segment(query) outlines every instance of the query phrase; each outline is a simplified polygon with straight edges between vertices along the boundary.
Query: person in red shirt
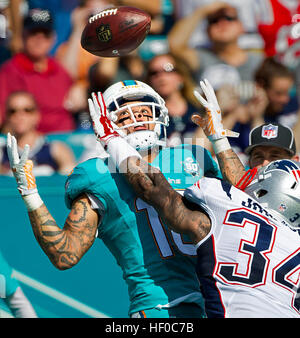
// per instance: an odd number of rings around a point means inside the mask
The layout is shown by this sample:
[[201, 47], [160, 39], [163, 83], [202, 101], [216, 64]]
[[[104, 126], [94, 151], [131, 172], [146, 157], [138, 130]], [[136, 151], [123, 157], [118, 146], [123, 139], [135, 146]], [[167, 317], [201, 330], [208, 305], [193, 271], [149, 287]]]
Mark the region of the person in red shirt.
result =
[[258, 31], [262, 37], [265, 45], [264, 50], [267, 57], [271, 57], [276, 56], [280, 62], [291, 68], [296, 67], [300, 56], [300, 36], [294, 35], [292, 30], [294, 25], [299, 21], [300, 5], [300, 0], [258, 0], [255, 2], [257, 17]]
[[72, 85], [72, 79], [65, 69], [54, 59], [48, 56], [48, 54], [54, 42], [55, 38], [53, 26], [53, 20], [49, 11], [36, 9], [30, 11], [28, 15], [24, 20], [24, 30], [23, 34], [24, 44], [24, 51], [14, 56], [0, 67], [0, 127], [5, 119], [5, 102], [9, 94], [14, 91], [21, 90], [26, 90], [34, 95], [40, 108], [41, 114], [41, 119], [38, 128], [40, 132], [44, 133], [70, 131], [74, 129], [74, 123], [72, 113], [66, 109], [65, 104], [70, 89]]

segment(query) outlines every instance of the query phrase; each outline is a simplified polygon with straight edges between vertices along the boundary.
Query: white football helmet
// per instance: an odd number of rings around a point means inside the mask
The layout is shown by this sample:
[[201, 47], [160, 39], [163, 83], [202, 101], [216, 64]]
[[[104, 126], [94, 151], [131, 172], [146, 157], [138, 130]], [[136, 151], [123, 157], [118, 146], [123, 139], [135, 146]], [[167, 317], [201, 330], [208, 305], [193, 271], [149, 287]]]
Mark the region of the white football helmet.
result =
[[[125, 81], [121, 81], [109, 87], [103, 94], [104, 100], [108, 111], [108, 115], [112, 122], [114, 129], [132, 146], [139, 151], [143, 151], [158, 146], [166, 146], [166, 128], [169, 122], [168, 111], [162, 98], [148, 85], [140, 81], [130, 80]], [[141, 122], [137, 122], [131, 107], [144, 106], [151, 106], [153, 118], [151, 121]], [[127, 109], [131, 116], [133, 123], [120, 127], [115, 124], [119, 112], [125, 109]], [[147, 130], [139, 130], [127, 135], [127, 133], [123, 130], [129, 127], [136, 127], [147, 124], [155, 124], [155, 127], [153, 131]], [[130, 103], [130, 101], [141, 101], [137, 103]]]
[[244, 190], [248, 194], [258, 201], [264, 207], [273, 211], [278, 214], [289, 224], [292, 229], [300, 229], [300, 163], [292, 160], [277, 160], [268, 164], [267, 166], [260, 168], [254, 178]]

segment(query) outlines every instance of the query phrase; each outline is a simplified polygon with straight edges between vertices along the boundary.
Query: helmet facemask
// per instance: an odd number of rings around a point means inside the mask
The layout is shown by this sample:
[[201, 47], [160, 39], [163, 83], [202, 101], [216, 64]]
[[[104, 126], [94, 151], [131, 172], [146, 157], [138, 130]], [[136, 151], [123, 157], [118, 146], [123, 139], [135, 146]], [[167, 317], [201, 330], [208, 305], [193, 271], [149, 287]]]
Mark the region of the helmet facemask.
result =
[[[110, 118], [114, 129], [132, 146], [139, 151], [145, 151], [158, 146], [166, 147], [166, 127], [168, 124], [168, 112], [163, 100], [151, 87], [139, 82], [142, 86], [142, 88], [121, 88], [119, 95], [114, 95], [109, 101], [107, 107]], [[147, 121], [137, 121], [134, 111], [134, 107], [145, 106], [150, 107], [153, 116]], [[123, 112], [124, 110], [129, 112], [132, 123], [121, 126], [116, 125], [119, 114]], [[126, 131], [128, 128], [149, 125], [155, 124], [154, 130], [138, 130], [130, 133]]]

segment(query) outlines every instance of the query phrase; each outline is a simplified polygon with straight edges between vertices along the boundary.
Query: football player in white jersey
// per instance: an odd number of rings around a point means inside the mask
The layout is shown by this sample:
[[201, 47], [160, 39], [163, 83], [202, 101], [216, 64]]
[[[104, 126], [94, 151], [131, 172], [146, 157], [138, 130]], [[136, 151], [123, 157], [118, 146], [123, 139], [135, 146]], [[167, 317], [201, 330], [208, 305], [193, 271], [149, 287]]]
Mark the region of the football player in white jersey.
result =
[[[138, 195], [155, 208], [171, 229], [177, 232], [188, 234], [196, 245], [198, 258], [197, 271], [205, 301], [206, 313], [208, 317], [300, 317], [300, 311], [300, 194], [300, 163], [290, 160], [275, 161], [264, 167], [247, 172], [239, 182], [240, 190], [224, 181], [212, 178], [203, 178], [185, 190], [184, 197], [177, 193], [170, 185], [158, 169], [149, 166], [127, 142], [121, 147], [111, 149], [110, 154]], [[213, 143], [217, 155], [231, 150], [226, 136], [231, 133], [223, 130], [220, 111], [216, 109], [216, 100], [210, 85], [206, 82], [200, 85], [204, 91], [207, 101], [197, 93], [195, 94], [207, 109], [206, 123], [201, 117], [194, 117], [195, 122], [202, 123], [204, 129]], [[105, 137], [110, 133], [109, 120], [102, 109], [97, 112], [93, 111], [92, 115], [99, 136]]]

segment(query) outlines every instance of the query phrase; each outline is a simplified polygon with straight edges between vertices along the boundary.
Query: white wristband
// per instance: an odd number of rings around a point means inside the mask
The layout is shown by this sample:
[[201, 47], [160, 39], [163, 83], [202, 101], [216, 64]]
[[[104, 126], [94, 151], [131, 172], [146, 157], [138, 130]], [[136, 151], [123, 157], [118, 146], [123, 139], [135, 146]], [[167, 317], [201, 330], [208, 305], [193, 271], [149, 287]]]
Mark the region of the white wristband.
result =
[[142, 158], [141, 156], [136, 149], [135, 149], [130, 145], [129, 145], [127, 141], [121, 137], [115, 137], [111, 139], [110, 139], [107, 146], [107, 150], [110, 155], [117, 166], [119, 168], [121, 163], [125, 160], [130, 157], [137, 157], [141, 159]]
[[215, 154], [217, 154], [224, 151], [231, 149], [231, 146], [227, 138], [228, 137], [226, 137], [211, 141]]
[[28, 195], [22, 196], [24, 202], [28, 211], [30, 212], [35, 210], [40, 207], [43, 203], [43, 201], [37, 191], [36, 193], [35, 193]]

